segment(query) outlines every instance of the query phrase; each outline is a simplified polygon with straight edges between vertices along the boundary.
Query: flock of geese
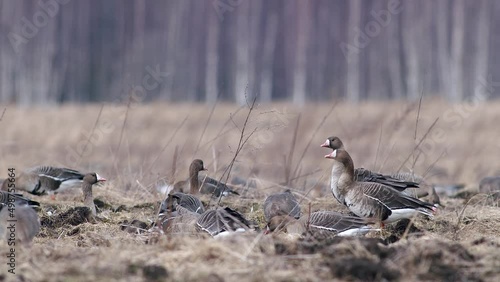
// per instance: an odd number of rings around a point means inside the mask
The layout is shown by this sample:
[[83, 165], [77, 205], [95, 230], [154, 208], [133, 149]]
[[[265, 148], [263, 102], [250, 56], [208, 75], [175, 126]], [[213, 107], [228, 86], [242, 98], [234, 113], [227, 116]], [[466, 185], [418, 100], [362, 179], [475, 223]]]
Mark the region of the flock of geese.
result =
[[[394, 222], [406, 218], [411, 218], [419, 214], [432, 217], [438, 206], [437, 202], [429, 203], [418, 199], [415, 192], [409, 190], [419, 189], [419, 183], [412, 181], [414, 177], [408, 174], [385, 175], [354, 167], [353, 161], [339, 137], [330, 137], [320, 146], [332, 150], [324, 157], [333, 161], [330, 182], [331, 191], [335, 199], [350, 210], [351, 214], [345, 214], [335, 211], [318, 211], [306, 213], [301, 212], [300, 204], [290, 190], [268, 196], [263, 204], [266, 227], [263, 233], [280, 232], [302, 235], [309, 233], [327, 236], [359, 236], [384, 227], [384, 224]], [[190, 165], [188, 179], [174, 184], [168, 192], [168, 196], [162, 202], [157, 219], [151, 228], [164, 233], [188, 232], [207, 233], [214, 237], [257, 229], [256, 224], [248, 220], [238, 211], [229, 207], [218, 207], [207, 210], [198, 196], [205, 193], [217, 197], [240, 194], [227, 185], [200, 173], [206, 170], [202, 160], [194, 159]], [[91, 216], [96, 216], [97, 211], [93, 201], [92, 186], [107, 180], [96, 173], [85, 174], [72, 169], [41, 166], [24, 171], [14, 178], [8, 178], [3, 181], [0, 196], [0, 236], [5, 237], [7, 219], [16, 216], [16, 241], [31, 242], [40, 229], [40, 221], [36, 211], [40, 204], [19, 194], [9, 192], [9, 187], [15, 186], [16, 191], [22, 191], [35, 195], [53, 194], [72, 187], [77, 183], [81, 184], [84, 204], [90, 211]]]

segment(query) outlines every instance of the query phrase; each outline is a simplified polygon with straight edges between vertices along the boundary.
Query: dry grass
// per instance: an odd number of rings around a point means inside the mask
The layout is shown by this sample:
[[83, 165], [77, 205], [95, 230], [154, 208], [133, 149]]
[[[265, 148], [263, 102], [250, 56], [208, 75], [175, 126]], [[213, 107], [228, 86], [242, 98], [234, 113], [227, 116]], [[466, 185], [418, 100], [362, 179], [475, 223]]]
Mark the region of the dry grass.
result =
[[[17, 276], [0, 274], [9, 281], [145, 281], [157, 275], [154, 265], [165, 267], [169, 281], [233, 281], [317, 281], [330, 279], [351, 280], [474, 280], [497, 281], [500, 274], [500, 211], [497, 205], [480, 194], [471, 200], [443, 198], [444, 207], [433, 220], [415, 219], [415, 226], [419, 231], [403, 229], [404, 238], [390, 245], [377, 244], [375, 240], [393, 237], [397, 231], [372, 234], [366, 239], [316, 241], [291, 239], [285, 236], [262, 236], [257, 233], [224, 240], [177, 235], [160, 237], [155, 244], [144, 244], [147, 238], [120, 231], [120, 223], [130, 219], [153, 220], [162, 196], [155, 190], [156, 184], [184, 179], [193, 156], [204, 160], [212, 175], [218, 179], [234, 157], [248, 110], [220, 103], [213, 109], [203, 105], [171, 104], [131, 105], [127, 112], [127, 106], [105, 105], [100, 113], [101, 106], [66, 106], [59, 108], [8, 108], [1, 121], [0, 156], [0, 177], [5, 177], [8, 167], [19, 169], [40, 164], [62, 165], [85, 171], [96, 171], [111, 180], [95, 190], [95, 195], [107, 204], [96, 221], [73, 226], [64, 226], [53, 229], [43, 228], [30, 248], [17, 248]], [[283, 190], [287, 181], [302, 202], [303, 211], [325, 209], [345, 211], [332, 197], [327, 186], [331, 163], [322, 156], [327, 152], [318, 146], [331, 134], [341, 137], [358, 167], [390, 172], [398, 169], [407, 157], [411, 156], [401, 170], [423, 174], [432, 166], [425, 180], [436, 183], [465, 183], [471, 194], [477, 193], [477, 184], [483, 176], [500, 174], [497, 122], [500, 118], [500, 103], [490, 103], [471, 109], [438, 101], [424, 101], [419, 112], [418, 130], [415, 130], [418, 103], [393, 102], [389, 103], [339, 104], [319, 127], [333, 105], [309, 105], [301, 109], [287, 104], [258, 105], [248, 121], [246, 133], [255, 131], [238, 155], [231, 174], [254, 179], [257, 188], [239, 187], [242, 197], [224, 198], [220, 204], [236, 208], [263, 227], [262, 202], [269, 193]], [[56, 202], [45, 197], [37, 198], [45, 205], [39, 215], [46, 218], [48, 209], [60, 213], [81, 203], [80, 190], [59, 194]], [[317, 134], [305, 155], [301, 155], [313, 134]], [[85, 147], [89, 150], [82, 155], [70, 152]], [[5, 258], [7, 245], [1, 244], [1, 257]], [[97, 137], [88, 137], [92, 130]], [[423, 139], [416, 151], [411, 151]], [[438, 117], [438, 122], [428, 130]]]

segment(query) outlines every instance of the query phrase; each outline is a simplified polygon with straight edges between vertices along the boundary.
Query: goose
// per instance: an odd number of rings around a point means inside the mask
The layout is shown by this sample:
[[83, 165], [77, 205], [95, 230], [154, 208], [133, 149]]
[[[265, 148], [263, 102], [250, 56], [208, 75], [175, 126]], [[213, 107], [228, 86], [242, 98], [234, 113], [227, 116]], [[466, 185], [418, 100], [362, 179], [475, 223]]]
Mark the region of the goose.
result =
[[354, 164], [348, 152], [342, 149], [336, 149], [331, 153], [324, 157], [333, 159], [334, 163], [331, 176], [331, 188], [333, 193], [341, 203], [345, 205], [356, 215], [363, 218], [373, 219], [381, 223], [381, 227], [385, 223], [395, 222], [400, 219], [412, 217], [419, 213], [432, 217], [437, 208], [432, 204], [424, 202], [402, 193], [397, 190], [383, 184], [372, 182], [360, 182], [355, 180], [354, 175]]
[[189, 187], [190, 194], [195, 195], [199, 193], [206, 194], [210, 194], [214, 197], [226, 196], [230, 194], [230, 193], [238, 195], [240, 194], [231, 189], [224, 183], [218, 181], [207, 176], [198, 173], [207, 169], [204, 166], [203, 161], [199, 159], [194, 159], [190, 165], [189, 170], [189, 176], [188, 180], [178, 182], [174, 184], [174, 191], [188, 191], [187, 187]]
[[[400, 180], [402, 181], [413, 182], [417, 183], [422, 190], [416, 191], [418, 190], [413, 189], [410, 193], [408, 189], [402, 192], [414, 197], [420, 198], [427, 197], [427, 201], [434, 204], [441, 205], [440, 199], [437, 191], [437, 187], [433, 185], [427, 183], [422, 176], [413, 173], [403, 172], [400, 172], [389, 175], [394, 179]], [[450, 186], [455, 186], [454, 184]]]
[[209, 234], [213, 237], [221, 237], [226, 235], [232, 232], [243, 232], [250, 229], [250, 223], [238, 212], [228, 207], [205, 211], [198, 219], [196, 223], [197, 228]]
[[308, 215], [304, 215], [298, 219], [292, 217], [287, 215], [281, 215], [273, 217], [268, 223], [266, 233], [277, 231], [285, 231], [289, 234], [296, 234], [301, 235], [307, 232], [314, 234], [320, 234], [328, 236], [356, 236], [363, 235], [373, 230], [377, 230], [372, 227], [367, 220], [358, 217], [348, 216], [332, 211], [317, 211]]
[[88, 173], [83, 177], [82, 190], [84, 199], [83, 200], [84, 205], [90, 209], [92, 216], [96, 217], [96, 209], [93, 199], [94, 201], [92, 190], [92, 186], [97, 183], [106, 181], [106, 179], [98, 175], [98, 174], [94, 172], [92, 173]]
[[[15, 180], [15, 185], [17, 190], [22, 190], [35, 195], [53, 194], [70, 188], [82, 182], [84, 175], [78, 171], [66, 168], [53, 167], [49, 166], [38, 166], [26, 170], [19, 174], [19, 175]], [[2, 184], [2, 191], [8, 191], [8, 185], [10, 182], [6, 180]]]
[[200, 214], [189, 210], [189, 209], [184, 207], [179, 204], [173, 204], [165, 211], [159, 214], [158, 220], [156, 224], [164, 233], [173, 234], [194, 234], [198, 232], [196, 225], [196, 223], [200, 216]]
[[500, 199], [500, 176], [495, 176], [497, 177], [486, 177], [481, 180], [479, 184], [479, 191], [486, 194], [491, 195], [492, 198], [496, 200], [496, 199]]
[[41, 205], [37, 202], [26, 198], [21, 195], [3, 191], [0, 191], [0, 238], [4, 238], [7, 240], [11, 237], [11, 233], [15, 233], [15, 239], [23, 243], [29, 244], [38, 233], [40, 229], [40, 221], [36, 212], [33, 208]]
[[201, 201], [196, 197], [192, 195], [179, 192], [175, 192], [169, 195], [162, 203], [160, 210], [160, 215], [165, 213], [170, 210], [170, 211], [174, 210], [174, 207], [181, 206], [191, 212], [201, 214], [205, 212], [205, 209]]
[[300, 209], [299, 203], [288, 188], [285, 192], [273, 194], [267, 197], [264, 203], [263, 209], [266, 222], [269, 222], [273, 217], [278, 216], [290, 216], [297, 219], [300, 217], [301, 210]]
[[[393, 177], [389, 175], [385, 175], [378, 173], [373, 172], [369, 170], [362, 168], [356, 168], [354, 171], [354, 180], [362, 182], [374, 182], [383, 184], [391, 187], [399, 191], [403, 191], [408, 188], [417, 188], [419, 187], [418, 183], [414, 181], [410, 181]], [[333, 150], [338, 149], [344, 149], [343, 142], [338, 137], [332, 136], [327, 138], [325, 142], [320, 146], [323, 147], [329, 148]]]
[[33, 207], [38, 207], [40, 206], [39, 202], [33, 201], [29, 199], [22, 196], [23, 195], [4, 191], [0, 191], [0, 211], [4, 205], [8, 207], [9, 203], [13, 203], [14, 207], [24, 206]]

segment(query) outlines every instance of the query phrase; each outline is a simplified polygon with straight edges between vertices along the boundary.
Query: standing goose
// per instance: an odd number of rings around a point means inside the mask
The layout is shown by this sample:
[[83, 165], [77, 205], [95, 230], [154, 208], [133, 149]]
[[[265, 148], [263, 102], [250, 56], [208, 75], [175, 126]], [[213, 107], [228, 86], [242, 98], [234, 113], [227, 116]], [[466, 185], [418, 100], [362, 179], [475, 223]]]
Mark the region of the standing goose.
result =
[[[53, 194], [74, 186], [82, 182], [84, 175], [76, 170], [47, 166], [38, 166], [26, 170], [16, 177], [15, 185], [17, 190], [22, 190], [35, 195]], [[8, 191], [8, 181], [4, 181], [2, 185], [2, 191]]]
[[267, 197], [264, 203], [264, 214], [266, 222], [269, 222], [273, 217], [278, 216], [290, 216], [297, 219], [300, 217], [301, 210], [300, 209], [299, 203], [288, 188], [285, 192], [273, 194]]
[[[361, 182], [374, 182], [383, 184], [391, 187], [399, 191], [403, 191], [408, 188], [418, 188], [419, 186], [417, 182], [404, 180], [387, 175], [380, 174], [367, 170], [363, 168], [356, 168], [354, 171], [354, 180]], [[344, 149], [344, 146], [342, 142], [338, 137], [333, 136], [328, 138], [321, 146], [335, 150], [336, 149]]]
[[199, 229], [208, 233], [213, 237], [220, 236], [232, 232], [242, 232], [250, 229], [250, 223], [238, 212], [228, 207], [207, 211], [200, 216], [197, 221], [196, 224]]
[[334, 160], [331, 177], [331, 188], [333, 193], [341, 203], [345, 205], [355, 214], [360, 217], [377, 220], [383, 224], [396, 221], [403, 218], [410, 218], [419, 213], [432, 216], [436, 209], [434, 205], [419, 200], [404, 194], [388, 186], [379, 183], [369, 182], [359, 182], [354, 180], [354, 167], [353, 162], [349, 154], [344, 149], [337, 149], [324, 157], [329, 158]]
[[218, 181], [207, 176], [199, 174], [200, 171], [206, 170], [204, 166], [203, 161], [199, 159], [194, 159], [190, 165], [189, 170], [189, 177], [187, 181], [180, 181], [174, 184], [174, 191], [187, 191], [187, 186], [189, 185], [190, 194], [195, 195], [199, 193], [206, 194], [210, 194], [214, 197], [226, 196], [230, 193], [238, 195], [240, 194], [231, 189], [224, 183]]
[[297, 234], [301, 235], [307, 232], [327, 236], [354, 236], [363, 235], [372, 230], [377, 230], [369, 225], [367, 221], [358, 217], [348, 216], [332, 211], [318, 211], [310, 214], [310, 216], [306, 214], [298, 219], [285, 215], [272, 217], [267, 226], [267, 232], [281, 231], [285, 231], [290, 234]]
[[83, 177], [82, 190], [84, 198], [83, 202], [85, 206], [89, 208], [91, 210], [92, 216], [96, 216], [96, 209], [95, 205], [93, 201], [94, 200], [92, 190], [92, 186], [97, 183], [106, 181], [106, 179], [100, 176], [96, 173], [88, 173]]
[[[40, 230], [40, 223], [39, 218], [36, 212], [32, 207], [37, 207], [41, 204], [35, 201], [32, 201], [18, 194], [8, 193], [10, 192], [0, 191], [0, 238], [4, 238], [6, 239], [11, 238], [11, 232], [15, 232], [16, 239], [24, 243], [30, 243]], [[8, 228], [12, 222], [12, 220], [15, 220], [15, 231]]]

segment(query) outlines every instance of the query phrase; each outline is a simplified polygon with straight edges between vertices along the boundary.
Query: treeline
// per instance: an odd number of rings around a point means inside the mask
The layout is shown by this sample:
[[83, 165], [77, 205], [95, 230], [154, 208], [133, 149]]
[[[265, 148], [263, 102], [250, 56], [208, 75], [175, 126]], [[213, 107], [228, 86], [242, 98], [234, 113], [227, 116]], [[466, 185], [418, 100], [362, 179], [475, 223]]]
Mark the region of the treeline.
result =
[[468, 99], [483, 100], [497, 96], [500, 77], [500, 62], [495, 55], [500, 46], [499, 18], [494, 16], [500, 11], [500, 2], [491, 0], [466, 1], [330, 0], [185, 0], [150, 1], [94, 0], [82, 1], [70, 0], [14, 1], [2, 0], [0, 7], [0, 103], [34, 104], [47, 103], [113, 101], [135, 95], [142, 101], [162, 100], [173, 101], [208, 101], [223, 100], [244, 103], [246, 97], [258, 95], [260, 101], [289, 100], [299, 104], [309, 101], [323, 101], [340, 98], [356, 101], [367, 99], [418, 99], [422, 93], [457, 101]]

